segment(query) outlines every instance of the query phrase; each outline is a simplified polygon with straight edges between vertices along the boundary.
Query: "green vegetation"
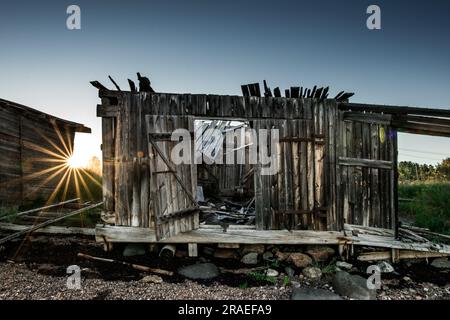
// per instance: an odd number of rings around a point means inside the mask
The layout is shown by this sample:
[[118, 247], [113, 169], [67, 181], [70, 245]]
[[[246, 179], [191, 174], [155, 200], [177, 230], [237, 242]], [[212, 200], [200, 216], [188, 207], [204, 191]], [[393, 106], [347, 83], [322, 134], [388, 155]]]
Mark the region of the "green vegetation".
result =
[[14, 220], [16, 215], [18, 212], [18, 208], [16, 207], [0, 207], [0, 217], [8, 216], [6, 217], [9, 217], [5, 219], [4, 222], [10, 222]]
[[450, 182], [450, 158], [442, 160], [442, 163], [435, 165], [420, 164], [408, 161], [399, 162], [398, 168], [399, 174], [399, 180], [401, 183], [416, 182]]
[[290, 283], [290, 281], [289, 276], [285, 275], [283, 279], [283, 284], [284, 286], [288, 286]]
[[399, 213], [401, 217], [411, 220], [416, 226], [430, 229], [431, 231], [450, 235], [450, 183], [413, 183], [409, 184], [403, 184], [399, 185], [399, 199], [407, 199], [399, 202]]
[[321, 273], [333, 273], [336, 269], [336, 258], [333, 258], [333, 259], [330, 263], [323, 267], [321, 271], [323, 272]]
[[252, 272], [249, 274], [254, 280], [259, 281], [263, 281], [268, 282], [274, 284], [276, 283], [276, 278], [272, 276], [267, 276], [265, 272]]
[[419, 164], [411, 162], [400, 162], [398, 167], [399, 175], [399, 185], [398, 189], [399, 203], [399, 215], [401, 219], [411, 223], [419, 227], [427, 228], [434, 232], [450, 234], [450, 157], [443, 160], [440, 164], [434, 165]]

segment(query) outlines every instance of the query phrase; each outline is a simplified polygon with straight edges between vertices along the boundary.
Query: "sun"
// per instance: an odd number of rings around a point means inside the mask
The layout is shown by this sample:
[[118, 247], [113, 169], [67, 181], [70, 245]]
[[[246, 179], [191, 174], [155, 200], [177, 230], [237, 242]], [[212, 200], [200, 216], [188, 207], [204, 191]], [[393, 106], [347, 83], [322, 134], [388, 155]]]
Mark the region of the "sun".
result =
[[87, 162], [87, 161], [86, 157], [81, 156], [80, 153], [74, 152], [76, 153], [72, 154], [68, 159], [67, 157], [67, 163], [69, 167], [74, 168], [82, 168], [86, 166]]

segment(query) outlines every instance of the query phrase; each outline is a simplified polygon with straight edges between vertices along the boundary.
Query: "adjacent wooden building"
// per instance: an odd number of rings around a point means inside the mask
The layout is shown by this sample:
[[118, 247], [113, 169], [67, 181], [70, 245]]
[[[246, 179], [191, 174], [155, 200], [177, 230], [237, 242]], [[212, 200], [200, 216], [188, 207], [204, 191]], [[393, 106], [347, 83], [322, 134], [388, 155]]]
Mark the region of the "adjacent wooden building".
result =
[[56, 117], [17, 103], [0, 99], [0, 206], [15, 206], [39, 199], [46, 200], [55, 189], [60, 180], [62, 173], [55, 175], [55, 166], [59, 165], [64, 159], [71, 155], [75, 132], [85, 132], [90, 133], [90, 129], [81, 124], [62, 119]]

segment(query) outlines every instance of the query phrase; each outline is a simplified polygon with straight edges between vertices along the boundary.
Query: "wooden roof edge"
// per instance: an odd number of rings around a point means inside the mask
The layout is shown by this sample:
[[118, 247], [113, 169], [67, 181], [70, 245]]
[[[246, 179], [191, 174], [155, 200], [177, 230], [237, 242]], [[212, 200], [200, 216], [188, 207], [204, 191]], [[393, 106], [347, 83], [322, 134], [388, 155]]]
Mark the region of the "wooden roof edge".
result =
[[11, 107], [19, 110], [23, 113], [29, 113], [39, 115], [46, 118], [50, 121], [54, 121], [62, 123], [63, 125], [71, 127], [75, 129], [75, 132], [91, 133], [91, 128], [87, 127], [82, 124], [57, 117], [49, 114], [27, 106], [11, 101], [0, 98], [0, 104], [7, 107]]
[[400, 106], [392, 105], [382, 105], [366, 103], [356, 103], [340, 102], [338, 106], [342, 110], [363, 111], [384, 113], [396, 115], [422, 115], [436, 117], [446, 118], [450, 118], [450, 109], [431, 108], [421, 107]]

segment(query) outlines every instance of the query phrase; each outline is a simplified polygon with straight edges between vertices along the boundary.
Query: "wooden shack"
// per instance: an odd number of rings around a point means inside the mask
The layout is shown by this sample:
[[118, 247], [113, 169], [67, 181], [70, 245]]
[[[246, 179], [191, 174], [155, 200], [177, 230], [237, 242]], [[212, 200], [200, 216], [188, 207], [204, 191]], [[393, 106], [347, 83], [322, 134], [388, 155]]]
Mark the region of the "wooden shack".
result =
[[[339, 244], [343, 242], [352, 243], [353, 239], [345, 237], [344, 226], [359, 226], [371, 229], [378, 229], [396, 236], [398, 229], [397, 196], [397, 131], [425, 134], [450, 136], [450, 110], [348, 103], [348, 99], [334, 99], [297, 95], [293, 97], [228, 96], [195, 94], [180, 94], [111, 90], [101, 87], [99, 93], [102, 103], [97, 106], [97, 115], [102, 118], [103, 136], [103, 177], [104, 211], [114, 216], [115, 222], [111, 225], [98, 225], [96, 232], [98, 241], [112, 242], [232, 243], [286, 243], [290, 244], [315, 243]], [[199, 225], [200, 206], [196, 202], [198, 165], [174, 165], [169, 158], [175, 142], [169, 138], [175, 128], [184, 128], [193, 134], [196, 119], [214, 119], [245, 122], [255, 129], [279, 129], [279, 143], [271, 152], [275, 153], [280, 167], [276, 175], [261, 175], [262, 164], [252, 167], [256, 222], [255, 226], [230, 226], [228, 231], [220, 226]], [[231, 179], [228, 171], [218, 179]], [[223, 181], [217, 181], [217, 185], [223, 185]]]
[[90, 129], [81, 124], [61, 119], [26, 106], [6, 100], [0, 99], [0, 206], [15, 206], [39, 199], [46, 200], [52, 193], [60, 180], [62, 173], [55, 175], [55, 166], [60, 162], [71, 155], [75, 132], [85, 132], [90, 133]]

